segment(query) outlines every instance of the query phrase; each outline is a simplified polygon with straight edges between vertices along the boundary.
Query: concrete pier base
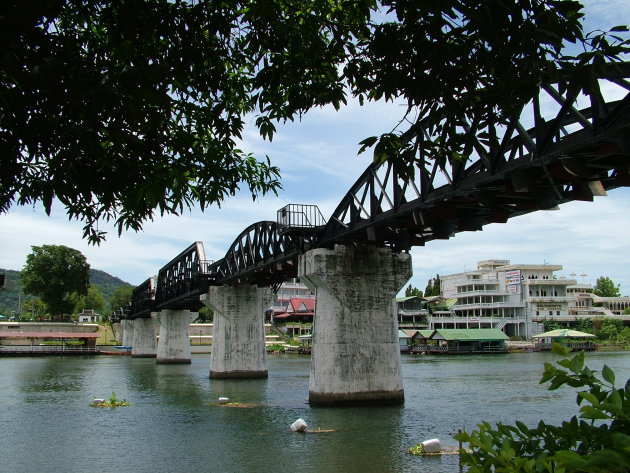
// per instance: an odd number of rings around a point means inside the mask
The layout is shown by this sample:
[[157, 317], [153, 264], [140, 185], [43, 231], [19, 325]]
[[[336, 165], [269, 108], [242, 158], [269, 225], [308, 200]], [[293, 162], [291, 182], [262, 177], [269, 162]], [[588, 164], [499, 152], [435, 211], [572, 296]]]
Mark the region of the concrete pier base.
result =
[[154, 316], [147, 318], [139, 318], [134, 320], [134, 337], [132, 345], [131, 356], [134, 357], [146, 357], [148, 358], [157, 356], [157, 343], [155, 331], [155, 327], [156, 321]]
[[157, 346], [157, 352], [156, 363], [161, 364], [191, 363], [191, 352], [189, 334], [189, 324], [198, 317], [198, 313], [187, 310], [164, 310], [156, 313], [156, 318], [159, 325], [159, 338]]
[[122, 346], [132, 346], [134, 339], [134, 320], [127, 319], [123, 319], [121, 322], [121, 326], [123, 330], [122, 341]]
[[404, 397], [395, 302], [395, 296], [412, 275], [411, 256], [376, 247], [355, 247], [336, 245], [334, 250], [318, 249], [309, 251], [299, 258], [298, 276], [317, 294], [316, 316], [314, 320], [313, 341], [309, 390], [309, 400], [310, 404], [329, 405], [398, 404], [404, 403]]
[[250, 285], [210, 287], [207, 294], [202, 295], [201, 301], [210, 307], [214, 312], [213, 340], [211, 353], [210, 378], [266, 378], [268, 374], [266, 358], [264, 323], [264, 313], [271, 303], [272, 293], [271, 288], [262, 288]]

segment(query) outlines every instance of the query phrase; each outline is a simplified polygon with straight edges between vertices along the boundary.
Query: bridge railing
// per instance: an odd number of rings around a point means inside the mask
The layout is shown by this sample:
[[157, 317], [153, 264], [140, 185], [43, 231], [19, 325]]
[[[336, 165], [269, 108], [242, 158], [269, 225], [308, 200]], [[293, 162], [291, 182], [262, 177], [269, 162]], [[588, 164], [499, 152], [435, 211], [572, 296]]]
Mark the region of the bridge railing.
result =
[[298, 228], [313, 228], [325, 225], [326, 221], [318, 207], [316, 205], [296, 204], [289, 204], [277, 211], [277, 223], [285, 227]]

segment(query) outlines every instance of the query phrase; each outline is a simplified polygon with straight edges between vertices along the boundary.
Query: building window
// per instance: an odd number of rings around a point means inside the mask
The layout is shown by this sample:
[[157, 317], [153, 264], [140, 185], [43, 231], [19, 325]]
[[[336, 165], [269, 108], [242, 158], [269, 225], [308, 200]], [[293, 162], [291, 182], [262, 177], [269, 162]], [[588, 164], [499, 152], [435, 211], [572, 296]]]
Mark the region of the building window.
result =
[[560, 316], [560, 311], [557, 311], [557, 315]]

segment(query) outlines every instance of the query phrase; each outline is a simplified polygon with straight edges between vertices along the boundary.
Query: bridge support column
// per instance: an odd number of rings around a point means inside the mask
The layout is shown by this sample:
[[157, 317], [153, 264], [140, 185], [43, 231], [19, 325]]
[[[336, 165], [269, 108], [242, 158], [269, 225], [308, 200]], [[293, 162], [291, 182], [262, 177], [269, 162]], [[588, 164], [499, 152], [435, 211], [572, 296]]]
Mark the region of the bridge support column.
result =
[[309, 403], [326, 405], [399, 404], [404, 402], [399, 341], [396, 314], [395, 296], [412, 275], [411, 256], [407, 254], [397, 254], [388, 249], [372, 247], [355, 247], [336, 245], [334, 249], [314, 249], [299, 257], [298, 276], [316, 292], [317, 298], [316, 316], [314, 320], [313, 341], [309, 389]]
[[159, 338], [157, 346], [157, 357], [156, 362], [159, 364], [191, 363], [191, 354], [189, 334], [189, 324], [197, 318], [198, 314], [189, 310], [163, 310], [156, 313], [159, 326]]
[[132, 346], [134, 339], [134, 330], [135, 326], [134, 324], [134, 320], [128, 319], [124, 319], [120, 322], [123, 329], [122, 342], [122, 346]]
[[154, 316], [147, 318], [139, 318], [134, 320], [134, 335], [131, 353], [132, 357], [157, 357], [157, 346], [155, 330], [156, 321]]
[[201, 301], [213, 309], [214, 314], [213, 338], [210, 371], [210, 378], [266, 378], [268, 374], [266, 358], [264, 323], [264, 311], [270, 306], [273, 291], [269, 288], [263, 288], [250, 285], [234, 286], [210, 287], [207, 294], [201, 295]]

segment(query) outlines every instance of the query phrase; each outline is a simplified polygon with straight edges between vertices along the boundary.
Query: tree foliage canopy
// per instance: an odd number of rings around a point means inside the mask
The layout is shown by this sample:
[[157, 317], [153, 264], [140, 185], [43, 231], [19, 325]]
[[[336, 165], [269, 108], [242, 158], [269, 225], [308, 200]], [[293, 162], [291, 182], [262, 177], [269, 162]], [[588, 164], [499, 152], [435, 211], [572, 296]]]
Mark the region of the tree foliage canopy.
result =
[[131, 302], [134, 287], [130, 285], [123, 285], [117, 287], [114, 291], [109, 300], [110, 308], [115, 311], [125, 307], [129, 303]]
[[101, 290], [95, 285], [89, 283], [86, 295], [80, 295], [76, 292], [70, 295], [69, 299], [73, 304], [73, 313], [79, 313], [86, 309], [91, 310], [102, 315], [107, 306], [106, 300]]
[[427, 285], [424, 292], [425, 297], [437, 296], [441, 296], [441, 280], [439, 274], [436, 274], [436, 277], [428, 280]]
[[[237, 146], [247, 118], [251, 116], [262, 138], [272, 139], [277, 122], [291, 120], [314, 107], [332, 104], [336, 109], [346, 103], [348, 94], [363, 100], [405, 100], [407, 107], [402, 128], [364, 140], [362, 150], [376, 143], [375, 159], [398, 159], [403, 165], [415, 162], [418, 146], [436, 150], [435, 159], [459, 159], [469, 144], [457, 130], [464, 116], [481, 126], [503, 119], [503, 112], [520, 109], [541, 81], [568, 71], [582, 78], [580, 85], [588, 88], [605, 59], [628, 48], [623, 40], [601, 34], [588, 36], [581, 30], [581, 4], [571, 0], [497, 1], [457, 0], [431, 1], [257, 0], [225, 2], [206, 0], [71, 0], [29, 1], [7, 0], [0, 8], [0, 137], [0, 211], [8, 211], [11, 206], [42, 203], [48, 214], [56, 197], [71, 217], [84, 221], [84, 236], [97, 243], [105, 237], [97, 222], [113, 220], [119, 230], [138, 229], [157, 212], [177, 214], [189, 206], [218, 204], [245, 185], [254, 197], [280, 189], [279, 171], [268, 159], [260, 161]], [[565, 55], [566, 43], [578, 43], [585, 51], [577, 56]], [[419, 128], [421, 121], [430, 132], [430, 140]]]
[[405, 293], [405, 297], [410, 297], [415, 296], [420, 297], [424, 296], [422, 290], [411, 285], [410, 285], [406, 288]]
[[608, 277], [602, 276], [597, 279], [592, 293], [601, 297], [620, 297], [620, 290], [619, 285], [615, 285], [615, 283]]
[[25, 293], [38, 296], [46, 305], [50, 314], [70, 314], [74, 307], [73, 294], [86, 295], [88, 290], [90, 266], [83, 254], [76, 250], [62, 245], [32, 246], [32, 252], [27, 256], [26, 261], [21, 273], [21, 284]]

